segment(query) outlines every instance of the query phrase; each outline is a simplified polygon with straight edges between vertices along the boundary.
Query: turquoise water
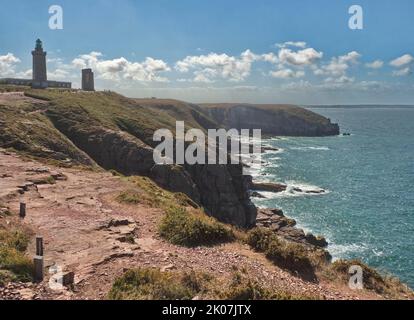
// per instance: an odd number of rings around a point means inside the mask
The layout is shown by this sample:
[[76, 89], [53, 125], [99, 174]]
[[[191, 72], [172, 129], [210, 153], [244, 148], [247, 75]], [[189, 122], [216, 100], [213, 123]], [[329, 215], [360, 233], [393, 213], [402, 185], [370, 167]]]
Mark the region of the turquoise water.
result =
[[[340, 124], [342, 132], [351, 132], [352, 136], [346, 136], [315, 138], [285, 138], [265, 140], [265, 143], [282, 148], [280, 153], [266, 153], [263, 157], [267, 164], [255, 179], [266, 181], [279, 181], [287, 183], [289, 187], [287, 191], [280, 194], [265, 193], [267, 199], [255, 200], [256, 205], [267, 207], [277, 207], [283, 209], [287, 215], [296, 219], [300, 227], [308, 231], [326, 236], [330, 243], [329, 250], [335, 258], [360, 258], [370, 265], [395, 275], [414, 288], [414, 112], [414, 108], [322, 108], [311, 109]], [[303, 190], [325, 189], [329, 193], [322, 195], [308, 195], [292, 191], [293, 186], [299, 187]]]

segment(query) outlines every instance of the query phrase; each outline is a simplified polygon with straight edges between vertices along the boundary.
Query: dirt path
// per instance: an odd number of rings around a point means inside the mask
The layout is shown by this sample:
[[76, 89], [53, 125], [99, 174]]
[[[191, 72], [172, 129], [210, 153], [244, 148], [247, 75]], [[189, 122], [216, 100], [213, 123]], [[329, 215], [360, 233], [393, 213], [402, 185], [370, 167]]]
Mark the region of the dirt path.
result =
[[[130, 206], [117, 203], [113, 198], [121, 191], [129, 187], [127, 182], [108, 173], [56, 168], [33, 161], [25, 161], [15, 155], [0, 149], [0, 201], [8, 205], [13, 212], [18, 213], [20, 200], [27, 202], [27, 215], [24, 222], [32, 228], [37, 235], [43, 236], [45, 245], [45, 267], [56, 265], [75, 273], [75, 290], [54, 291], [49, 288], [47, 278], [41, 286], [24, 286], [15, 290], [24, 292], [19, 297], [26, 298], [36, 297], [44, 299], [100, 299], [105, 298], [114, 279], [128, 269], [141, 266], [161, 268], [163, 270], [198, 270], [211, 273], [220, 277], [231, 276], [234, 267], [243, 268], [254, 278], [261, 282], [270, 283], [284, 290], [299, 294], [315, 295], [328, 299], [341, 299], [380, 298], [372, 294], [355, 292], [343, 287], [339, 288], [327, 283], [317, 284], [306, 282], [274, 266], [260, 254], [254, 252], [243, 244], [235, 243], [216, 247], [186, 248], [172, 245], [159, 238], [157, 234], [157, 224], [163, 213], [161, 210], [142, 206]], [[55, 184], [42, 184], [52, 175], [58, 179]], [[29, 253], [34, 253], [33, 243], [29, 249]], [[127, 240], [135, 237], [135, 244]]]

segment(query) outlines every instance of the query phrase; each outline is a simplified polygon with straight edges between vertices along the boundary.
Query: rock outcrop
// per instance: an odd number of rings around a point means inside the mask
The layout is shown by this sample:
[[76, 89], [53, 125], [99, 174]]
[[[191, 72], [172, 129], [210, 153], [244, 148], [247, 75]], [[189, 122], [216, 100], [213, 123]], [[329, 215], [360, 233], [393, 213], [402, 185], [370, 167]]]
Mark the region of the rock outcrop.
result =
[[339, 126], [333, 123], [328, 119], [313, 112], [293, 105], [264, 105], [242, 104], [206, 104], [205, 107], [209, 115], [221, 125], [226, 128], [247, 129], [261, 129], [263, 135], [286, 136], [326, 136], [339, 135]]
[[283, 184], [277, 183], [257, 182], [252, 182], [250, 188], [251, 190], [258, 191], [262, 191], [273, 192], [277, 193], [285, 191], [287, 188], [287, 186]]
[[57, 129], [70, 139], [76, 146], [87, 154], [99, 165], [108, 170], [112, 169], [126, 175], [145, 175], [150, 177], [160, 185], [172, 191], [185, 193], [194, 201], [205, 208], [206, 212], [223, 222], [233, 224], [244, 228], [248, 228], [254, 225], [256, 216], [256, 209], [249, 198], [246, 179], [242, 174], [242, 165], [188, 165], [184, 166], [174, 165], [156, 165], [153, 160], [153, 149], [137, 137], [126, 132], [94, 127], [79, 129], [79, 125], [55, 113], [50, 113], [49, 116]]
[[258, 211], [257, 222], [257, 226], [271, 229], [274, 232], [279, 236], [286, 240], [304, 244], [308, 246], [313, 246], [319, 248], [324, 248], [328, 246], [326, 239], [320, 236], [315, 236], [310, 233], [306, 234], [303, 230], [296, 227], [296, 220], [285, 217], [283, 211], [279, 209], [261, 209]]

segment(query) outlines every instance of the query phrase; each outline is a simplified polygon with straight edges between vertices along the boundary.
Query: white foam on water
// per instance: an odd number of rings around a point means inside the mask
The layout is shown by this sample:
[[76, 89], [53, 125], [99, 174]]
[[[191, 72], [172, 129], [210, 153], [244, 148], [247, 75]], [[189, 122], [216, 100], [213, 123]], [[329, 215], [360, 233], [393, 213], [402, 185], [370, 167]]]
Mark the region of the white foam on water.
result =
[[276, 148], [279, 150], [267, 150], [263, 153], [267, 155], [270, 154], [280, 154], [286, 151], [283, 148], [275, 147]]
[[301, 150], [305, 151], [309, 150], [322, 151], [329, 151], [330, 149], [329, 147], [323, 146], [303, 146], [299, 147], [290, 147], [290, 149], [295, 150]]
[[279, 157], [271, 157], [266, 159], [268, 161], [277, 161], [282, 159]]
[[340, 244], [330, 243], [328, 247], [328, 250], [331, 254], [333, 258], [333, 261], [346, 257], [350, 254], [352, 254], [356, 253], [361, 254], [365, 252], [369, 249], [367, 245], [363, 243], [359, 244]]
[[292, 181], [286, 181], [285, 184], [287, 185], [287, 189], [284, 191], [277, 193], [273, 193], [275, 194], [274, 198], [294, 197], [309, 196], [320, 196], [325, 195], [330, 193], [330, 191], [328, 190], [323, 189], [317, 186], [301, 182], [290, 180]]

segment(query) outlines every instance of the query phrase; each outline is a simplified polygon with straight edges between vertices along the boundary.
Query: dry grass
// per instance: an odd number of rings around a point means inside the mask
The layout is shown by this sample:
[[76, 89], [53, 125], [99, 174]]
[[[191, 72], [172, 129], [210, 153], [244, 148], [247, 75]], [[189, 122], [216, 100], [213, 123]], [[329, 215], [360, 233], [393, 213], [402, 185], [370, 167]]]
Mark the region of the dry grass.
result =
[[269, 229], [257, 228], [250, 231], [247, 238], [247, 243], [254, 249], [259, 252], [263, 252], [269, 260], [271, 260], [275, 265], [294, 273], [308, 280], [312, 281], [316, 280], [315, 269], [315, 265], [310, 253], [303, 245], [291, 242], [288, 242], [279, 238], [274, 232]]
[[231, 228], [204, 214], [200, 213], [191, 213], [183, 208], [177, 208], [169, 211], [163, 218], [159, 226], [159, 232], [162, 237], [173, 244], [190, 247], [207, 245], [208, 246], [235, 241], [235, 236]]
[[387, 298], [396, 299], [402, 298], [404, 296], [414, 299], [414, 292], [404, 284], [397, 278], [389, 275], [382, 274], [376, 270], [368, 266], [359, 260], [338, 260], [331, 264], [324, 272], [324, 276], [332, 280], [338, 280], [344, 284], [348, 284], [349, 278], [350, 278], [349, 271], [351, 266], [361, 266], [363, 273], [363, 283], [364, 289], [377, 293]]
[[22, 230], [7, 230], [0, 227], [0, 285], [1, 285], [9, 281], [31, 281], [32, 279], [33, 267], [32, 262], [25, 254], [29, 241], [28, 237]]
[[296, 295], [263, 285], [256, 281], [251, 279], [248, 275], [235, 271], [230, 279], [213, 277], [212, 275], [202, 272], [161, 272], [157, 269], [144, 268], [127, 271], [123, 276], [116, 279], [109, 293], [108, 298], [115, 300], [189, 300], [195, 297], [202, 299], [238, 300], [314, 300], [320, 298], [315, 296]]

